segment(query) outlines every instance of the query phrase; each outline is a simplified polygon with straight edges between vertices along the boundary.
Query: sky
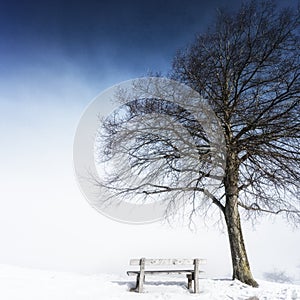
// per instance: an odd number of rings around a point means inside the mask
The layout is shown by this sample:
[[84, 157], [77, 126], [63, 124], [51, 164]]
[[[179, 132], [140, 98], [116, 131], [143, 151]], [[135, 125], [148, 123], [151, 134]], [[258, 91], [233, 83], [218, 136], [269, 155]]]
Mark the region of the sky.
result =
[[[191, 42], [197, 32], [203, 32], [210, 23], [218, 7], [237, 8], [242, 2], [238, 0], [225, 2], [220, 0], [202, 1], [114, 1], [0, 1], [0, 154], [0, 182], [1, 187], [0, 204], [0, 264], [13, 264], [27, 267], [48, 268], [86, 272], [113, 271], [124, 271], [130, 258], [146, 256], [159, 257], [203, 257], [209, 260], [207, 271], [213, 276], [226, 276], [231, 273], [229, 249], [226, 235], [202, 225], [196, 233], [180, 227], [173, 228], [159, 223], [139, 226], [121, 224], [106, 218], [90, 207], [80, 192], [73, 170], [72, 151], [74, 134], [81, 115], [90, 101], [105, 89], [122, 81], [147, 75], [151, 72], [161, 72], [167, 75], [176, 51]], [[288, 268], [295, 273], [295, 266], [300, 264], [299, 248], [300, 230], [292, 230], [279, 220], [274, 224], [266, 219], [254, 231], [250, 225], [246, 225], [246, 242], [254, 274], [261, 275], [263, 271]], [[294, 0], [288, 0], [285, 5], [296, 4]]]

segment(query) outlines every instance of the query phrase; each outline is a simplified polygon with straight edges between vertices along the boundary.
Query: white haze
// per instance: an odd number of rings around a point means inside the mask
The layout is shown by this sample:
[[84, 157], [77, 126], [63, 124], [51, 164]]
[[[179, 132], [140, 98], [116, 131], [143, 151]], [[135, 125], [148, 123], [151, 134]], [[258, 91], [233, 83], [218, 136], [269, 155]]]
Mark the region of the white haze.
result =
[[[0, 232], [0, 263], [33, 268], [93, 273], [100, 272], [125, 274], [129, 259], [135, 257], [199, 257], [208, 259], [205, 276], [212, 278], [230, 277], [231, 267], [229, 247], [226, 235], [219, 232], [217, 228], [207, 228], [203, 225], [196, 233], [177, 226], [173, 228], [166, 224], [155, 224], [135, 226], [117, 223], [104, 217], [93, 209], [86, 201], [80, 192], [73, 171], [72, 153], [73, 139], [77, 124], [85, 106], [102, 88], [117, 83], [113, 78], [101, 83], [90, 86], [75, 73], [75, 75], [65, 74], [60, 78], [54, 80], [54, 75], [45, 78], [49, 85], [45, 84], [39, 86], [22, 83], [17, 79], [1, 83], [4, 88], [0, 96], [1, 117], [0, 128], [1, 155], [0, 160], [1, 171], [0, 176], [1, 187]], [[299, 250], [300, 238], [299, 230], [294, 231], [279, 219], [275, 224], [265, 219], [254, 229], [245, 223], [245, 240], [254, 277], [262, 278], [264, 272], [275, 270], [283, 270], [296, 279], [300, 279], [300, 254]], [[30, 80], [39, 80], [39, 71]]]

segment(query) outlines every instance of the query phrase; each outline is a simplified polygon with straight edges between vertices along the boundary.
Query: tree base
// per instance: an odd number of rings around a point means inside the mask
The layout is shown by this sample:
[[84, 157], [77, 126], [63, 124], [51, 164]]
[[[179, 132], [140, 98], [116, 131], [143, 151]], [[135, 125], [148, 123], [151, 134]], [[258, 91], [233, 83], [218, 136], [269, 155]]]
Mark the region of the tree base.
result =
[[233, 278], [233, 280], [236, 279], [243, 283], [244, 283], [255, 288], [258, 288], [259, 286], [259, 285], [255, 280], [251, 278], [243, 279]]

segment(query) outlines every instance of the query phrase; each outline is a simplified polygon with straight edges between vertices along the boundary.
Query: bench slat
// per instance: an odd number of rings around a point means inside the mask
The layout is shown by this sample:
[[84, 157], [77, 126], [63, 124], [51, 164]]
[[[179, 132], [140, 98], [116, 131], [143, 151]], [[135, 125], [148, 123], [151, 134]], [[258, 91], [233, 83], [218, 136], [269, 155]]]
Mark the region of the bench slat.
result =
[[[144, 271], [144, 274], [148, 274], [152, 275], [159, 274], [189, 274], [194, 272], [194, 270], [155, 270], [147, 271], [148, 270]], [[141, 272], [139, 271], [127, 271], [127, 275], [137, 275]], [[199, 273], [202, 273], [204, 271], [199, 271]]]
[[[193, 265], [194, 263], [194, 259], [145, 259], [145, 265]], [[140, 259], [131, 259], [130, 261], [130, 265], [140, 265]], [[206, 263], [206, 259], [199, 259], [199, 263], [201, 264], [205, 264]]]

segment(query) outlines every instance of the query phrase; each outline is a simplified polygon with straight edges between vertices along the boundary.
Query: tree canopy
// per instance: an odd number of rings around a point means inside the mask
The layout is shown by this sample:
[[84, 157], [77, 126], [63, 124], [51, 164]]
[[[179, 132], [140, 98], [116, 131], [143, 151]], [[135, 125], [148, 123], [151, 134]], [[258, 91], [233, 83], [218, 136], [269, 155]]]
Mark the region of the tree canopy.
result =
[[[151, 199], [163, 199], [167, 202], [166, 215], [171, 212], [179, 212], [191, 219], [199, 212], [205, 215], [212, 206], [216, 207], [224, 219], [227, 227], [232, 257], [233, 277], [253, 286], [258, 286], [251, 273], [243, 237], [240, 219], [240, 210], [244, 209], [247, 217], [253, 219], [266, 213], [283, 215], [294, 224], [300, 224], [300, 205], [299, 201], [300, 181], [300, 66], [299, 10], [289, 8], [279, 10], [272, 1], [255, 2], [244, 3], [237, 12], [219, 10], [214, 26], [197, 36], [193, 43], [185, 49], [178, 52], [173, 63], [172, 78], [187, 85], [200, 94], [199, 99], [187, 98], [193, 108], [198, 107], [198, 111], [203, 111], [202, 99], [206, 99], [218, 122], [212, 124], [209, 130], [204, 128], [213, 118], [198, 120], [188, 109], [157, 97], [130, 98], [124, 91], [120, 95], [122, 108], [102, 121], [102, 134], [104, 149], [104, 160], [110, 161], [118, 153], [126, 154], [129, 159], [125, 169], [120, 161], [112, 174], [99, 184], [115, 192], [112, 198], [122, 196], [144, 201]], [[133, 181], [132, 172], [145, 175], [141, 181]], [[216, 139], [213, 132], [221, 131], [224, 140]], [[208, 180], [215, 180], [212, 189]], [[169, 92], [170, 87], [159, 87]], [[141, 85], [141, 89], [149, 88]]]

